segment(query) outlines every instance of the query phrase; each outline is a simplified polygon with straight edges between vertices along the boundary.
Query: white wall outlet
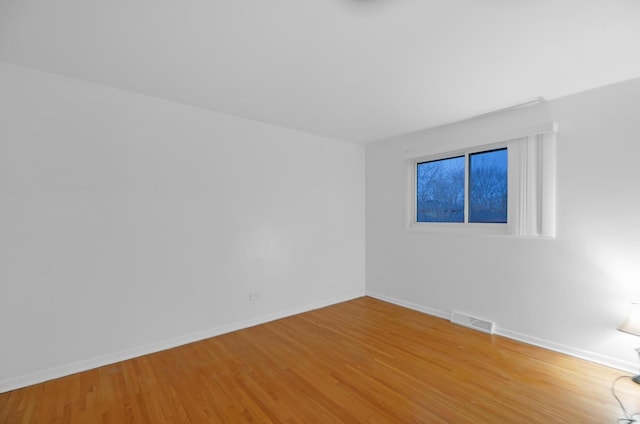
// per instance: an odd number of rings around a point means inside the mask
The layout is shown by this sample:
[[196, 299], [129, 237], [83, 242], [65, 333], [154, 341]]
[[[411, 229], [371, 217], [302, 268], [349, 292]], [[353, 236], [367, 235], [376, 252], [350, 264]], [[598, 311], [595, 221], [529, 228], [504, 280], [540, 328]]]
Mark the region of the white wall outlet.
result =
[[250, 301], [254, 301], [259, 299], [259, 293], [255, 292], [249, 294], [249, 299]]

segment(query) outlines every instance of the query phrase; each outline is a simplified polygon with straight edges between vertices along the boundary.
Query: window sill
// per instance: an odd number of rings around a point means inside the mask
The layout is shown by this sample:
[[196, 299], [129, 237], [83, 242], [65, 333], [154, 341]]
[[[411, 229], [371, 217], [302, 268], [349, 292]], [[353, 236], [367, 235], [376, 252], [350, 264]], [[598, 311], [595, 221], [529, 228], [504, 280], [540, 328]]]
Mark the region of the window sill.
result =
[[519, 235], [510, 233], [509, 228], [507, 224], [468, 224], [461, 223], [457, 224], [453, 223], [411, 223], [406, 228], [407, 232], [420, 233], [442, 234], [457, 235], [480, 236], [493, 236], [514, 238], [543, 239], [550, 240], [556, 237], [541, 235]]
[[508, 228], [506, 224], [480, 224], [458, 223], [424, 223], [412, 223], [408, 225], [407, 230], [411, 232], [424, 233], [452, 234], [467, 235], [478, 235], [501, 236], [509, 236]]

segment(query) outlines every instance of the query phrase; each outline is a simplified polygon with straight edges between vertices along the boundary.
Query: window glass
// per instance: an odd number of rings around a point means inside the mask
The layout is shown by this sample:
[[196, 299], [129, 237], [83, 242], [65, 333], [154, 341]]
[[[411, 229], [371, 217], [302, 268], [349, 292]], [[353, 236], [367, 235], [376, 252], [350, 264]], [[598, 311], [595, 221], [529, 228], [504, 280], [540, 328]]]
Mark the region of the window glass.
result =
[[555, 217], [556, 193], [556, 140], [557, 124], [547, 123], [538, 127], [522, 130], [524, 135], [482, 145], [458, 140], [454, 145], [459, 148], [447, 152], [426, 146], [419, 150], [406, 150], [404, 156], [407, 167], [406, 207], [405, 214], [407, 229], [413, 231], [449, 234], [498, 235], [524, 237], [555, 237], [556, 227]]
[[416, 218], [417, 222], [464, 222], [465, 182], [465, 156], [459, 156], [450, 158], [419, 163], [417, 165], [417, 179]]
[[507, 149], [501, 149], [469, 154], [469, 206], [468, 211], [469, 215], [468, 222], [475, 223], [507, 223]]

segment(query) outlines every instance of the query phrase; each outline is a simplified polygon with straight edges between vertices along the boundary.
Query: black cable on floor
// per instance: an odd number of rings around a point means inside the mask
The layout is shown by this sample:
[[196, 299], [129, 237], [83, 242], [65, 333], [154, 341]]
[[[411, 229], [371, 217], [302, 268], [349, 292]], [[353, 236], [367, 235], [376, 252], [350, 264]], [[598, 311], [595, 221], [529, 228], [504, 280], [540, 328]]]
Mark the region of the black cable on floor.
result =
[[614, 380], [611, 387], [611, 391], [614, 398], [615, 398], [623, 412], [625, 418], [620, 418], [616, 421], [619, 423], [624, 423], [629, 424], [638, 422], [638, 417], [640, 417], [640, 412], [636, 413], [630, 414], [624, 406], [622, 402], [615, 392], [615, 386], [618, 381], [622, 379], [633, 379], [629, 376], [620, 376]]

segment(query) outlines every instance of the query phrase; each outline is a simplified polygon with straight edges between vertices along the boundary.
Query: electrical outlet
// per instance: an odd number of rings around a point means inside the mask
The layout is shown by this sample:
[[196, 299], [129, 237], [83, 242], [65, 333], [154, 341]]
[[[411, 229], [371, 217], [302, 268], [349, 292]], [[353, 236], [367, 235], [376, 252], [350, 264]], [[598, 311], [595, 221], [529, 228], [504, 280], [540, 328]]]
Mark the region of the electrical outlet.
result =
[[259, 299], [259, 293], [255, 292], [249, 294], [249, 299], [250, 301], [254, 301]]

